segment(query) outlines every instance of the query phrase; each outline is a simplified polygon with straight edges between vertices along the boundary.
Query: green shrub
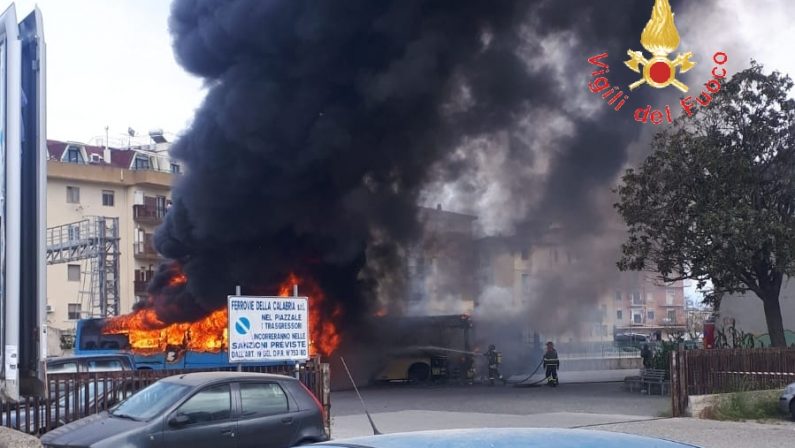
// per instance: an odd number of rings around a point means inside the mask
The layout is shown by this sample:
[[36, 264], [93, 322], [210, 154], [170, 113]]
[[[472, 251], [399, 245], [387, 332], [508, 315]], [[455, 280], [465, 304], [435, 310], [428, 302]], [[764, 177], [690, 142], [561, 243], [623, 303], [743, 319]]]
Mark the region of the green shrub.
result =
[[701, 417], [717, 420], [727, 420], [732, 421], [753, 420], [774, 419], [783, 417], [778, 407], [778, 402], [781, 391], [762, 391], [760, 392], [742, 392], [727, 394], [716, 399], [715, 403], [704, 410]]

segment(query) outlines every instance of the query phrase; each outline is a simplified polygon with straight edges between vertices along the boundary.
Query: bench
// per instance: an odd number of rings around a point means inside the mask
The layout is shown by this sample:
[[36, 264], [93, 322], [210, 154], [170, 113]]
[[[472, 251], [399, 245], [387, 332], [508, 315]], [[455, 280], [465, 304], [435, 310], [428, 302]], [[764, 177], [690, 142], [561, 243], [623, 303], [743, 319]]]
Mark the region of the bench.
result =
[[647, 390], [651, 393], [651, 387], [655, 385], [659, 387], [661, 395], [664, 395], [665, 391], [669, 384], [669, 382], [665, 380], [666, 371], [658, 369], [640, 369], [640, 376], [628, 376], [624, 378], [624, 387], [630, 391], [635, 391], [636, 389], [640, 391]]
[[660, 395], [664, 395], [667, 387], [669, 383], [665, 380], [666, 372], [665, 370], [657, 369], [646, 369], [642, 372], [641, 379], [641, 387], [645, 387], [650, 396], [652, 392], [652, 386], [657, 385], [660, 391]]

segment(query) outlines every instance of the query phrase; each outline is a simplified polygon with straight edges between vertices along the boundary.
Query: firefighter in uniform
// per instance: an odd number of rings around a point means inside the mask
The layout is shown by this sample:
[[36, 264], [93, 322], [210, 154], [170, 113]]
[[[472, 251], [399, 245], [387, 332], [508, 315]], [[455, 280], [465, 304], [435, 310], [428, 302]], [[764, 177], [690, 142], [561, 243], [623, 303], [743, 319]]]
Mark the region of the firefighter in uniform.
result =
[[546, 372], [546, 378], [550, 386], [556, 387], [558, 384], [558, 378], [557, 371], [560, 364], [557, 353], [552, 342], [550, 341], [546, 343], [547, 350], [543, 357], [543, 361]]
[[494, 380], [503, 380], [502, 376], [499, 371], [499, 366], [502, 360], [502, 354], [496, 350], [496, 346], [492, 343], [485, 355], [488, 361], [488, 376], [490, 385], [494, 385]]

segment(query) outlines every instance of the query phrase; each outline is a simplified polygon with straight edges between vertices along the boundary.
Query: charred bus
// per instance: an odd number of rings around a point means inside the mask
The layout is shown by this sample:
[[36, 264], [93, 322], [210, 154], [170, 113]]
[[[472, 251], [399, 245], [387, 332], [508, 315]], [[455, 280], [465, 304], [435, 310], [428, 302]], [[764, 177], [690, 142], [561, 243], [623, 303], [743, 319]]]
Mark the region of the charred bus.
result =
[[470, 315], [445, 315], [443, 316], [405, 317], [399, 319], [389, 318], [391, 322], [384, 326], [389, 328], [392, 350], [387, 351], [373, 379], [376, 382], [444, 382], [448, 381], [471, 382], [474, 378], [475, 353], [472, 351], [471, 342], [473, 327]]

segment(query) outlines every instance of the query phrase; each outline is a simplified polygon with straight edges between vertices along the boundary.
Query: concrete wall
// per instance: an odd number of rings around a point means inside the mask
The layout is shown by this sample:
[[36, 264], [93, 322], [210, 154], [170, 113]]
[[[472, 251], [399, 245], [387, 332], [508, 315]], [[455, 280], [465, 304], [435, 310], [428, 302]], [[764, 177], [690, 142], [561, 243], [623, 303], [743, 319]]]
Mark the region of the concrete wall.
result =
[[[737, 329], [753, 334], [767, 345], [770, 339], [766, 337], [768, 331], [762, 301], [752, 292], [728, 296], [722, 299], [716, 326], [718, 328], [726, 328], [733, 320]], [[780, 296], [780, 302], [784, 327], [787, 332], [787, 345], [795, 344], [795, 279], [785, 279]]]

